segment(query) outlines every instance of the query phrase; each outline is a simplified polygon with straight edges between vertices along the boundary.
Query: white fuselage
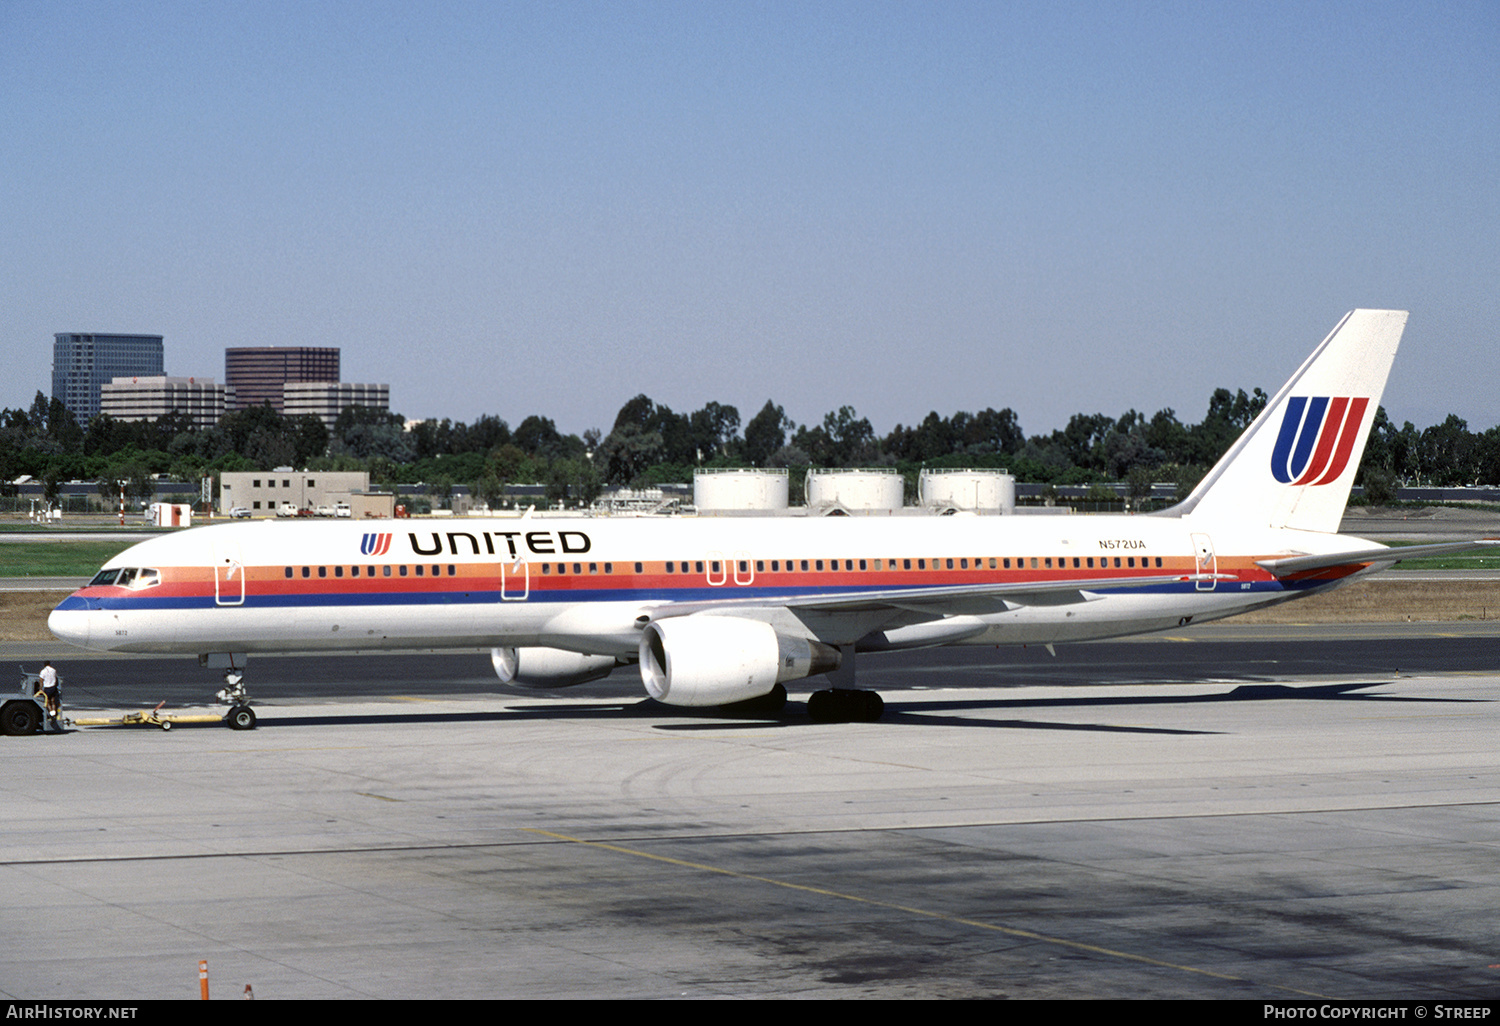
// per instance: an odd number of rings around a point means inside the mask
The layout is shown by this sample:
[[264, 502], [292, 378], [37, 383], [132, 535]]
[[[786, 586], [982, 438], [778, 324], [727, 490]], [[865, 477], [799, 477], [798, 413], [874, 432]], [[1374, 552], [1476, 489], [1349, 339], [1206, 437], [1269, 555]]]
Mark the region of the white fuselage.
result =
[[[634, 656], [644, 622], [687, 611], [729, 610], [834, 645], [894, 648], [946, 643], [999, 644], [1071, 641], [1158, 630], [1234, 614], [1341, 583], [1353, 574], [1292, 587], [1256, 566], [1255, 560], [1292, 553], [1327, 553], [1370, 547], [1361, 539], [1288, 530], [1214, 531], [1190, 517], [1058, 516], [845, 517], [522, 518], [236, 523], [194, 529], [145, 541], [113, 558], [97, 579], [61, 604], [48, 621], [54, 633], [73, 644], [98, 651], [184, 653], [536, 646], [623, 657]], [[949, 595], [939, 613], [931, 608], [858, 610], [862, 593], [910, 592], [914, 599], [935, 589]], [[799, 599], [846, 595], [848, 605], [832, 613], [798, 608]], [[1038, 590], [997, 600], [983, 589], [996, 584], [1035, 585]], [[103, 581], [112, 570], [137, 571], [129, 580]], [[1093, 583], [1071, 595], [1059, 590], [1072, 580]], [[1134, 587], [1134, 579], [1176, 577]]]

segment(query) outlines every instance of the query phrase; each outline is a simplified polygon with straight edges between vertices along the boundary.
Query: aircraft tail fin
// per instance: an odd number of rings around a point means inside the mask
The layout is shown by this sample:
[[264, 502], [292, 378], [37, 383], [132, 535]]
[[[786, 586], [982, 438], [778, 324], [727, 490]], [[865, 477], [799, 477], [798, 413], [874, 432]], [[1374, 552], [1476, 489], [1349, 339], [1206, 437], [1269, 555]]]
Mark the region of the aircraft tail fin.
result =
[[1193, 515], [1241, 524], [1337, 533], [1362, 454], [1408, 315], [1406, 311], [1356, 310], [1346, 315], [1193, 491], [1189, 497], [1165, 515]]

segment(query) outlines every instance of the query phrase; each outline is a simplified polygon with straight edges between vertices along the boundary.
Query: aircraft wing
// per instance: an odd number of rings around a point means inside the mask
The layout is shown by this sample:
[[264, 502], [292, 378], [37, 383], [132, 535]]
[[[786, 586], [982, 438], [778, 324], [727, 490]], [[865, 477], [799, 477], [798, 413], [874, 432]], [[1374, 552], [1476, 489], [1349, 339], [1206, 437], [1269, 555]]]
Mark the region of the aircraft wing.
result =
[[1500, 540], [1485, 539], [1481, 540], [1396, 547], [1383, 547], [1329, 554], [1280, 557], [1257, 560], [1256, 564], [1279, 578], [1328, 568], [1378, 564], [1393, 564], [1402, 560], [1446, 555], [1500, 546]]
[[823, 593], [813, 595], [793, 594], [669, 603], [650, 610], [652, 620], [709, 612], [731, 614], [738, 610], [778, 608], [794, 613], [819, 614], [820, 619], [844, 614], [868, 631], [870, 622], [886, 619], [908, 623], [958, 614], [974, 615], [999, 612], [1025, 605], [1061, 605], [1086, 602], [1102, 597], [1091, 592], [1233, 578], [1230, 574], [1176, 574], [1142, 577], [933, 586]]

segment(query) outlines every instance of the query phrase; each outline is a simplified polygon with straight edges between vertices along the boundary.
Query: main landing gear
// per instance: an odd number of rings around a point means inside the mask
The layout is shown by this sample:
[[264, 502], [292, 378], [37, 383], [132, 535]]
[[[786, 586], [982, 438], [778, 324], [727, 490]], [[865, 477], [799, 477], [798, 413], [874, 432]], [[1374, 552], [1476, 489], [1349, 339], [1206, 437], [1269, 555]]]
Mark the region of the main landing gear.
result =
[[855, 647], [851, 645], [840, 646], [840, 666], [825, 675], [834, 687], [812, 693], [808, 698], [807, 707], [809, 716], [813, 721], [822, 723], [841, 722], [875, 722], [883, 716], [884, 702], [877, 692], [855, 688]]
[[816, 722], [873, 722], [880, 719], [884, 710], [884, 701], [877, 692], [847, 688], [836, 688], [813, 692], [808, 699], [807, 706], [809, 717]]

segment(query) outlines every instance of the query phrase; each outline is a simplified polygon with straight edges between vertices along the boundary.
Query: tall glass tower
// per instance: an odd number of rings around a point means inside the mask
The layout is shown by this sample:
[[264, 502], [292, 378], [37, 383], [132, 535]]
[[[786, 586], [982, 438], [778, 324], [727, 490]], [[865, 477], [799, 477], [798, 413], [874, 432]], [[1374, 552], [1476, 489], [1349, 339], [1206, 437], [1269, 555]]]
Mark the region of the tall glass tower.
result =
[[163, 336], [90, 333], [56, 333], [55, 337], [52, 388], [52, 396], [61, 400], [83, 427], [100, 411], [101, 386], [116, 377], [159, 376], [164, 374]]

